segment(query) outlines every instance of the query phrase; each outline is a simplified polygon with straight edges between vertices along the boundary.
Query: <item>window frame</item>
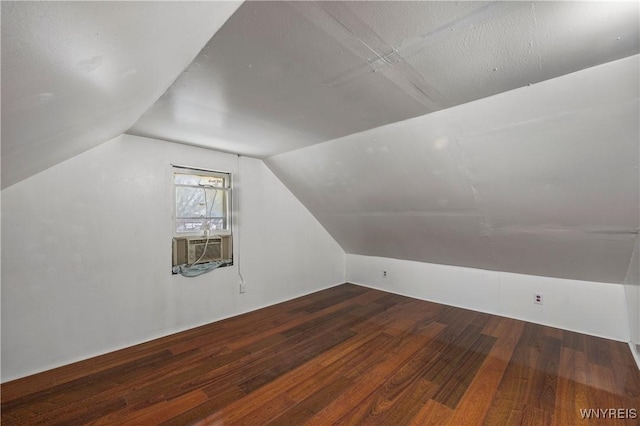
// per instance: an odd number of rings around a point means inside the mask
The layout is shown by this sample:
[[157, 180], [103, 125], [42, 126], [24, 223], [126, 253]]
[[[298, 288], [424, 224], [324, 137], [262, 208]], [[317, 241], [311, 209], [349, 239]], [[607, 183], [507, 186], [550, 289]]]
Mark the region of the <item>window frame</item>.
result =
[[[187, 166], [171, 165], [171, 188], [173, 212], [172, 219], [172, 233], [174, 237], [198, 237], [207, 236], [207, 230], [203, 230], [179, 232], [177, 229], [178, 220], [177, 203], [177, 195], [178, 187], [196, 187], [192, 185], [184, 185], [176, 184], [176, 176], [180, 174], [189, 175], [200, 176], [204, 178], [209, 177], [215, 177], [224, 179], [224, 186], [215, 189], [224, 191], [226, 195], [223, 209], [224, 213], [223, 220], [226, 219], [226, 229], [213, 230], [209, 232], [208, 236], [227, 235], [232, 235], [232, 173], [230, 172], [199, 168]], [[204, 220], [214, 218], [214, 216], [209, 217], [205, 215]]]

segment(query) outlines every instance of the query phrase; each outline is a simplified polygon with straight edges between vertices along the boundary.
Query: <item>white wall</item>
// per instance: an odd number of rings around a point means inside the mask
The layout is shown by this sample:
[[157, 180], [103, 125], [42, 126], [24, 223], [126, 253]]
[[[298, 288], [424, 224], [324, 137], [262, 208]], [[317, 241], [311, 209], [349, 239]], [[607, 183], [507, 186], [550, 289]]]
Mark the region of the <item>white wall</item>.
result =
[[629, 266], [625, 282], [625, 287], [627, 303], [627, 307], [629, 315], [630, 339], [630, 346], [640, 369], [640, 238], [636, 238], [636, 245]]
[[[518, 319], [626, 342], [630, 339], [624, 289], [622, 285], [525, 275], [377, 257], [347, 254], [347, 281], [412, 297]], [[533, 293], [543, 293], [544, 305], [538, 305], [533, 303]], [[382, 276], [382, 270], [387, 270], [387, 279]]]
[[[311, 215], [261, 161], [162, 141], [124, 135], [2, 190], [2, 382], [238, 314], [344, 282], [344, 252]], [[193, 278], [171, 275], [172, 199], [171, 163], [232, 172], [234, 177], [234, 204], [240, 204], [240, 214], [234, 209], [235, 265]], [[247, 294], [238, 294], [238, 263], [247, 285]]]

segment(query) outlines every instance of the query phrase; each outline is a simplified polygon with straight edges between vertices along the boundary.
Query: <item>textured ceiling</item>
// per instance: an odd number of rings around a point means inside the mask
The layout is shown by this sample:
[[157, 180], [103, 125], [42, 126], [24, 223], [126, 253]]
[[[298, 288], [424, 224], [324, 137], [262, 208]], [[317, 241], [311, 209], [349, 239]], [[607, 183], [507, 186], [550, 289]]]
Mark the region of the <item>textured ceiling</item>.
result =
[[130, 129], [129, 133], [192, 144], [252, 156], [265, 157], [425, 114], [552, 78], [637, 53], [639, 47], [638, 2], [245, 2], [212, 39], [188, 68], [157, 103]]
[[239, 2], [30, 2], [1, 2], [2, 18], [1, 50], [2, 62], [2, 188], [6, 187], [123, 133], [161, 96], [238, 6]]
[[265, 162], [330, 232], [347, 253], [386, 257], [581, 280], [623, 283], [640, 226], [640, 156], [639, 59], [637, 55], [558, 78], [423, 116], [271, 157]]

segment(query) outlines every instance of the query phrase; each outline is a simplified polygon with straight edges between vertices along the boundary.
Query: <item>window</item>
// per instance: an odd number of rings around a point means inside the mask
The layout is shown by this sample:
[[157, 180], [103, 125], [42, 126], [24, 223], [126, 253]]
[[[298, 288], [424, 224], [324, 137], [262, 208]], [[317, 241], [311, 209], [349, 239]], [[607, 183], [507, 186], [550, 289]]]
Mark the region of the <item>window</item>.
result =
[[231, 175], [226, 173], [174, 166], [173, 175], [175, 202], [174, 237], [172, 243], [172, 273], [190, 277], [194, 277], [214, 270], [220, 267], [233, 265], [233, 255], [230, 217]]
[[229, 234], [231, 230], [230, 215], [230, 174], [226, 173], [175, 167], [174, 172], [175, 202], [175, 236], [202, 235], [208, 235], [223, 234]]

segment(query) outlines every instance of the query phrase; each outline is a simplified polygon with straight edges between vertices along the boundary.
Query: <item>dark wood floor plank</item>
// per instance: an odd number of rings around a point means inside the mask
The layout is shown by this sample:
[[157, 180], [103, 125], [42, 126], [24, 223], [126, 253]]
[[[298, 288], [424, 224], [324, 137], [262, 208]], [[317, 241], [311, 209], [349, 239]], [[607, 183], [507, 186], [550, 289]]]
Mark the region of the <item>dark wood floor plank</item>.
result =
[[584, 340], [584, 335], [571, 331], [563, 330], [562, 335], [562, 346], [573, 350], [580, 351], [585, 351]]
[[305, 332], [305, 328], [312, 328], [314, 324], [320, 324], [330, 320], [334, 316], [340, 316], [348, 313], [354, 304], [343, 302], [312, 313], [306, 313], [302, 310], [293, 314], [288, 314], [284, 321], [275, 321], [269, 324], [254, 328], [252, 332], [244, 334], [236, 334], [231, 338], [227, 338], [227, 347], [233, 350], [242, 350], [253, 345], [257, 342], [271, 337], [272, 338], [285, 337]]
[[615, 388], [620, 395], [624, 395], [630, 398], [640, 400], [640, 375], [633, 373], [636, 366], [633, 356], [627, 348], [618, 344], [619, 342], [609, 341], [609, 351], [611, 359], [612, 369], [615, 378], [616, 384]]
[[38, 425], [47, 426], [57, 424], [86, 424], [94, 420], [98, 419], [122, 408], [126, 406], [126, 403], [122, 397], [116, 397], [111, 399], [95, 401], [89, 408], [83, 404], [79, 408], [73, 404], [47, 412], [29, 420], [27, 424], [35, 426]]
[[[238, 413], [244, 412], [246, 405], [238, 403], [230, 406], [228, 410], [212, 415], [208, 420], [214, 423], [241, 423], [248, 422], [252, 419], [260, 419], [260, 423], [265, 423], [272, 419], [272, 414], [278, 411], [272, 407], [282, 406], [283, 411], [289, 408], [288, 404], [280, 404], [282, 399], [273, 397], [289, 388], [287, 402], [293, 400], [299, 401], [311, 394], [318, 386], [322, 386], [341, 374], [353, 376], [366, 373], [367, 366], [371, 365], [368, 359], [375, 358], [385, 353], [398, 342], [391, 345], [391, 336], [385, 333], [380, 333], [380, 320], [376, 320], [365, 325], [359, 324], [353, 328], [359, 330], [358, 337], [352, 339], [346, 344], [332, 353], [323, 354], [322, 359], [318, 360], [317, 367], [311, 364], [291, 375], [284, 377], [285, 385], [275, 383], [257, 391], [256, 398], [263, 401], [258, 405], [254, 405], [252, 412], [244, 414], [244, 417], [238, 417]], [[395, 330], [402, 327], [395, 323], [404, 320], [404, 316], [397, 310], [395, 317], [385, 322], [384, 331]], [[369, 317], [369, 319], [389, 315], [390, 309], [378, 315]], [[424, 309], [416, 320], [424, 318], [425, 314]], [[369, 300], [372, 302], [380, 298], [380, 291], [375, 298]], [[392, 306], [389, 302], [384, 306]], [[405, 329], [412, 328], [407, 325]]]
[[436, 401], [450, 408], [455, 409], [458, 403], [467, 390], [474, 377], [490, 351], [495, 341], [494, 337], [481, 335], [475, 343], [457, 362], [443, 381], [433, 398]]
[[552, 424], [552, 413], [539, 408], [528, 405], [525, 404], [522, 411], [522, 415], [520, 424], [523, 426], [533, 426], [548, 425]]
[[[210, 415], [206, 420], [212, 424], [224, 424], [247, 423], [252, 420], [261, 419], [257, 424], [264, 424], [281, 414], [294, 404], [305, 398], [321, 386], [332, 380], [345, 368], [356, 366], [358, 361], [378, 353], [374, 349], [380, 348], [380, 344], [389, 344], [391, 336], [381, 336], [377, 330], [370, 330], [367, 334], [361, 333], [349, 340], [329, 350], [310, 362], [276, 379], [265, 386], [252, 392], [250, 400], [242, 399], [237, 401]], [[373, 343], [368, 343], [373, 339], [377, 340]]]
[[426, 313], [423, 305], [414, 303], [419, 301], [411, 301], [401, 305], [397, 304], [373, 316], [367, 318], [357, 325], [353, 326], [353, 330], [357, 332], [366, 332], [367, 329], [375, 328], [388, 334], [396, 335], [405, 333], [408, 328], [415, 326], [417, 322], [424, 319]]
[[238, 386], [247, 393], [251, 392], [268, 383], [276, 378], [314, 358], [323, 352], [328, 350], [355, 335], [352, 331], [346, 330], [340, 332], [323, 334], [312, 342], [305, 343], [305, 348], [294, 349], [293, 356], [289, 355], [280, 357], [274, 362], [264, 366], [266, 367], [256, 375], [249, 377], [243, 373]]
[[296, 335], [312, 333], [313, 331], [323, 330], [327, 327], [331, 327], [335, 328], [337, 321], [343, 320], [348, 317], [351, 312], [354, 309], [362, 308], [362, 306], [346, 306], [337, 311], [328, 313], [319, 317], [306, 321], [296, 326], [279, 333], [286, 337], [291, 337]]
[[147, 366], [123, 375], [117, 376], [112, 380], [98, 381], [94, 384], [86, 386], [75, 392], [63, 393], [66, 402], [57, 401], [55, 409], [47, 410], [45, 418], [62, 418], [64, 413], [71, 410], [78, 415], [86, 416], [95, 413], [95, 407], [99, 407], [106, 401], [118, 401], [123, 398], [126, 404], [115, 410], [115, 403], [111, 406], [107, 415], [101, 417], [107, 417], [120, 411], [137, 411], [156, 404], [165, 400], [163, 395], [152, 394], [147, 399], [131, 404], [127, 399], [128, 390], [137, 386], [148, 386], [147, 383], [159, 375], [167, 374], [182, 365], [193, 362], [201, 356], [199, 350], [194, 350], [189, 353], [179, 354], [166, 361], [161, 365], [157, 364]]
[[301, 424], [323, 409], [326, 405], [334, 399], [336, 395], [341, 393], [348, 387], [352, 385], [352, 381], [344, 377], [338, 377], [336, 380], [324, 386], [317, 388], [319, 389], [297, 403], [297, 404], [269, 423], [270, 424], [292, 425]]
[[480, 425], [485, 417], [488, 410], [495, 397], [498, 387], [524, 327], [525, 322], [506, 318], [493, 317], [483, 330], [483, 333], [496, 338], [494, 345], [481, 366], [474, 376], [466, 391], [460, 400], [457, 407], [453, 410], [448, 424], [452, 426], [463, 425]]
[[533, 341], [537, 343], [537, 339], [532, 340], [535, 329], [527, 323], [524, 327], [515, 349], [504, 373], [494, 399], [483, 421], [484, 425], [499, 424], [504, 421], [509, 421], [504, 424], [519, 424], [522, 420], [522, 416], [524, 408], [524, 403], [527, 399], [530, 392], [530, 387], [535, 375], [535, 366], [539, 357], [539, 347], [532, 347], [528, 345]]
[[588, 358], [588, 362], [610, 368], [612, 367], [611, 361], [611, 357], [609, 353], [609, 340], [594, 336], [585, 336], [584, 338], [586, 351]]
[[339, 423], [360, 423], [374, 421], [392, 424], [393, 421], [399, 421], [398, 411], [403, 412], [406, 422], [415, 415], [420, 406], [428, 401], [438, 390], [439, 386], [422, 378], [429, 365], [429, 361], [440, 354], [426, 342], [422, 347], [396, 369], [384, 383], [379, 386], [364, 400], [342, 418]]
[[336, 294], [332, 293], [326, 297], [313, 303], [304, 306], [298, 309], [289, 312], [296, 312], [303, 311], [306, 313], [311, 313], [319, 311], [331, 306], [333, 306], [344, 301], [367, 292], [367, 288], [356, 286], [348, 286], [341, 292]]
[[170, 401], [161, 401], [155, 404], [142, 408], [130, 407], [114, 412], [110, 415], [102, 417], [96, 422], [92, 423], [92, 426], [122, 424], [151, 425], [159, 424], [164, 421], [175, 417], [209, 400], [208, 396], [200, 389]]
[[322, 316], [335, 312], [344, 308], [357, 305], [366, 306], [378, 299], [382, 297], [384, 293], [377, 290], [367, 289], [367, 291], [363, 292], [356, 296], [346, 300], [342, 300], [338, 303], [334, 305], [328, 306], [321, 310], [311, 313], [307, 313], [302, 309], [296, 310], [296, 314], [286, 314], [290, 316], [284, 323], [271, 323], [267, 329], [260, 332], [256, 330], [244, 337], [238, 336], [234, 336], [233, 341], [225, 345], [231, 349], [242, 349], [269, 335], [275, 335], [291, 329], [311, 320], [314, 320]]
[[420, 350], [425, 347], [425, 339], [429, 341], [443, 331], [445, 325], [434, 322], [427, 326], [428, 330], [418, 338], [414, 335], [402, 335], [395, 337], [388, 350], [371, 360], [365, 374], [359, 374], [354, 379], [353, 385], [337, 397], [315, 417], [309, 420], [308, 424], [317, 425], [334, 424], [354, 407], [358, 406], [395, 372], [399, 368], [416, 354]]
[[168, 350], [116, 367], [73, 380], [47, 389], [36, 392], [2, 404], [2, 411], [11, 412], [13, 416], [25, 419], [38, 417], [47, 412], [58, 409], [74, 402], [116, 386], [115, 380], [128, 380], [142, 370], [157, 368], [157, 361], [168, 358], [172, 356]]
[[[263, 425], [267, 424], [280, 416], [285, 412], [295, 406], [297, 402], [293, 400], [286, 394], [276, 394], [271, 396], [266, 404], [262, 403], [258, 400], [251, 398], [251, 404], [248, 408], [243, 403], [246, 398], [238, 400], [233, 404], [236, 408], [227, 407], [208, 417], [200, 424], [207, 425], [226, 425], [230, 424], [243, 425]], [[261, 404], [257, 407], [253, 402]], [[249, 411], [250, 407], [254, 409]]]
[[314, 374], [302, 380], [287, 391], [287, 395], [295, 401], [301, 401], [307, 398], [317, 388], [326, 386], [342, 377], [349, 378], [353, 378], [365, 373], [364, 369], [370, 365], [370, 360], [375, 357], [382, 351], [386, 351], [393, 341], [393, 337], [386, 334], [378, 334], [364, 344], [349, 352], [345, 353], [341, 357]]
[[530, 382], [529, 387], [528, 397], [526, 401], [527, 406], [541, 409], [546, 412], [553, 413], [555, 408], [556, 398], [557, 379], [559, 367], [561, 340], [544, 336], [542, 346], [536, 367], [533, 372], [533, 378]]
[[575, 396], [576, 392], [575, 380], [572, 378], [575, 377], [576, 351], [568, 346], [564, 346], [564, 335], [563, 337], [563, 346], [561, 349], [558, 374], [558, 379], [556, 393], [556, 406], [564, 406], [565, 409], [554, 411], [553, 425], [560, 426], [574, 425], [578, 420]]
[[164, 395], [169, 399], [179, 396], [197, 389], [202, 389], [206, 392], [216, 392], [219, 386], [225, 389], [228, 382], [232, 380], [239, 382], [242, 378], [247, 376], [251, 377], [258, 372], [263, 370], [272, 360], [285, 354], [291, 353], [302, 346], [309, 340], [309, 336], [299, 334], [274, 345], [266, 347], [259, 351], [251, 353], [235, 352], [230, 353], [226, 359], [213, 358], [206, 363], [202, 363], [198, 367], [168, 381], [164, 383], [157, 384], [153, 387], [162, 386]]
[[422, 406], [418, 412], [411, 421], [411, 426], [440, 426], [448, 424], [452, 424], [458, 426], [462, 425], [469, 426], [472, 424], [460, 423], [450, 423], [452, 415], [453, 415], [455, 411], [433, 400], [429, 400], [426, 404]]
[[209, 397], [206, 401], [198, 405], [168, 419], [162, 421], [158, 424], [169, 426], [173, 425], [180, 426], [198, 421], [206, 417], [212, 412], [216, 411], [228, 404], [236, 400], [241, 398], [246, 395], [238, 388], [230, 385], [223, 391], [219, 393], [213, 398]]
[[[219, 385], [225, 386], [228, 381], [232, 380], [238, 383], [243, 379], [250, 378], [261, 372], [269, 370], [269, 365], [274, 363], [274, 360], [280, 357], [299, 353], [301, 349], [309, 343], [315, 340], [313, 335], [306, 334], [304, 330], [300, 330], [296, 333], [289, 333], [288, 338], [251, 353], [233, 352], [227, 355], [227, 359], [219, 359], [215, 358], [191, 371], [182, 374], [184, 381], [179, 376], [174, 380], [155, 385], [155, 387], [162, 386], [162, 391], [165, 396], [170, 399], [202, 387], [205, 392], [216, 392]], [[322, 322], [331, 325], [331, 321], [346, 317], [349, 312], [348, 308], [326, 315]]]
[[[554, 425], [612, 424], [611, 419], [580, 419], [580, 409], [640, 409], [640, 373], [625, 343], [400, 296], [348, 283], [242, 315], [18, 380], [2, 384], [2, 425], [62, 424], [247, 424], [298, 424], [471, 425], [549, 424]], [[638, 424], [636, 419], [619, 419], [615, 424]]]
[[471, 325], [467, 325], [461, 334], [453, 334], [454, 338], [451, 338], [452, 334], [449, 333], [451, 330], [450, 326], [442, 333], [438, 336], [430, 346], [433, 350], [434, 355], [427, 360], [424, 370], [424, 379], [443, 385], [446, 380], [450, 377], [452, 372], [458, 367], [463, 358], [478, 346], [478, 342], [481, 338], [481, 328]]
[[152, 380], [142, 385], [131, 389], [124, 395], [129, 404], [133, 404], [150, 399], [154, 399], [159, 395], [175, 397], [199, 388], [199, 384], [205, 375], [209, 374], [213, 371], [227, 367], [244, 358], [246, 354], [239, 352], [230, 352], [199, 359], [191, 364], [180, 368], [176, 371], [165, 375], [157, 376]]
[[[589, 402], [591, 390], [588, 384], [587, 377], [588, 373], [587, 368], [587, 354], [583, 351], [573, 351], [572, 355], [573, 369], [572, 374], [573, 386], [575, 387], [574, 400], [575, 409], [574, 414], [577, 416], [580, 409], [599, 408], [597, 407], [592, 407]], [[563, 405], [556, 406], [556, 413], [554, 418], [565, 417], [570, 416], [570, 414], [559, 414], [558, 412]], [[568, 409], [564, 409], [561, 411], [571, 411], [570, 407]]]
[[[375, 392], [368, 397], [340, 419], [338, 423], [343, 424], [365, 424], [398, 425], [408, 424], [413, 417], [420, 411], [421, 407], [429, 401], [438, 388], [438, 386], [423, 379], [417, 378], [418, 379], [407, 382], [406, 386], [402, 386], [388, 393], [382, 392]], [[389, 383], [388, 381], [385, 390]]]

